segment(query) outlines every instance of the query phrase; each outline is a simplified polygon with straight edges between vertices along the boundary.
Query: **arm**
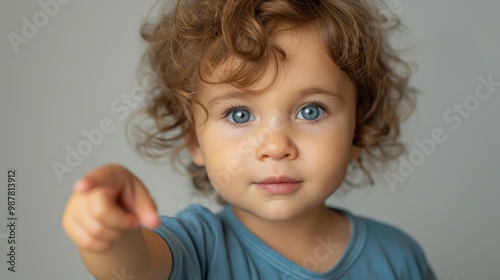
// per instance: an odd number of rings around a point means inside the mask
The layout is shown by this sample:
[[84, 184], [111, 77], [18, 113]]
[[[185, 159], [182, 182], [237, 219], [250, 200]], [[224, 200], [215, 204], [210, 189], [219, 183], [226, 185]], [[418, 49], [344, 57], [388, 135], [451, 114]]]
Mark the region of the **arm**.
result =
[[163, 239], [150, 229], [142, 227], [139, 229], [133, 229], [117, 241], [110, 249], [103, 253], [80, 249], [80, 253], [83, 261], [89, 272], [95, 276], [98, 280], [111, 279], [117, 275], [124, 275], [133, 276], [137, 279], [149, 279], [153, 280], [158, 279], [168, 279], [172, 268], [172, 259], [170, 249]]

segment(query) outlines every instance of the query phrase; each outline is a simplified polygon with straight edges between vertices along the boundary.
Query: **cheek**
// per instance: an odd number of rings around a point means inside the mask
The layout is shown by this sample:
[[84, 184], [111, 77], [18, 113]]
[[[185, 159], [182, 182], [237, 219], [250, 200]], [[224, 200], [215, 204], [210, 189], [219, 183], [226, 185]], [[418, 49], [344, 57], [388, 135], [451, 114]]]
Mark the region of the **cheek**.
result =
[[350, 143], [342, 139], [333, 140], [331, 139], [317, 139], [306, 142], [302, 145], [305, 148], [301, 149], [301, 156], [307, 158], [307, 162], [314, 162], [314, 166], [329, 166], [333, 168], [345, 165], [349, 162], [350, 158]]
[[300, 146], [301, 156], [305, 158], [305, 161], [309, 166], [318, 168], [317, 172], [322, 172], [335, 174], [338, 173], [343, 174], [346, 169], [351, 157], [352, 138], [349, 133], [349, 128], [342, 126], [331, 126], [328, 128], [322, 128], [320, 133], [309, 133], [307, 138], [304, 138], [301, 142]]
[[211, 155], [211, 159], [215, 158], [215, 159], [223, 157], [232, 157], [236, 156], [234, 152], [237, 148], [239, 143], [243, 141], [239, 138], [229, 134], [222, 130], [211, 129], [207, 129], [204, 133], [202, 137], [200, 142], [200, 146], [206, 155]]
[[315, 150], [303, 155], [308, 158], [304, 161], [307, 165], [300, 169], [305, 170], [309, 170], [309, 172], [305, 173], [309, 180], [314, 181], [320, 190], [326, 193], [330, 193], [338, 188], [344, 180], [347, 173], [347, 169], [349, 161], [349, 154], [346, 150], [343, 145], [336, 144], [331, 141], [326, 142], [316, 145]]
[[211, 182], [218, 191], [221, 191], [234, 182], [235, 178], [244, 170], [244, 166], [242, 164], [242, 157], [238, 151], [239, 141], [233, 137], [229, 137], [219, 130], [206, 129], [200, 139], [200, 147], [203, 152], [205, 160], [205, 165]]

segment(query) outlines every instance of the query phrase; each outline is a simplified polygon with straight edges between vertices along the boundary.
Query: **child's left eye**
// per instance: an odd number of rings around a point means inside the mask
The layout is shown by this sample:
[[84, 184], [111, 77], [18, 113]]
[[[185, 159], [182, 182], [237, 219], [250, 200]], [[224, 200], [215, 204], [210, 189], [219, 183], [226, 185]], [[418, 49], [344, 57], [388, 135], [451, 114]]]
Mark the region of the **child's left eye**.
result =
[[308, 120], [317, 120], [326, 114], [326, 110], [322, 108], [322, 106], [314, 104], [310, 104], [301, 108], [297, 114], [297, 118], [299, 119]]

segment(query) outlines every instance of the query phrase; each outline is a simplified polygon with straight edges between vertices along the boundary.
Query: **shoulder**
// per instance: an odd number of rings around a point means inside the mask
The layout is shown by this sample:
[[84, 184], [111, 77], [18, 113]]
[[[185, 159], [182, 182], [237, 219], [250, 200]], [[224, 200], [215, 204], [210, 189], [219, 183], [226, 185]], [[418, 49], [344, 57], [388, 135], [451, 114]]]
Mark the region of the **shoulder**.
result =
[[376, 219], [355, 215], [346, 210], [342, 210], [350, 219], [352, 224], [353, 234], [353, 241], [358, 244], [351, 246], [354, 248], [358, 248], [359, 252], [356, 262], [358, 266], [365, 267], [375, 267], [385, 275], [390, 272], [395, 274], [397, 279], [435, 279], [434, 274], [426, 258], [424, 251], [417, 241], [405, 231], [393, 225]]
[[355, 214], [348, 210], [340, 208], [330, 208], [346, 216], [350, 222], [351, 230], [356, 237], [363, 240], [363, 241], [375, 244], [392, 247], [395, 245], [401, 245], [405, 248], [419, 246], [417, 242], [405, 231], [389, 223], [377, 219]]
[[220, 217], [209, 209], [201, 205], [195, 204], [188, 206], [179, 212], [173, 217], [163, 215], [160, 217], [161, 223], [159, 227], [154, 230], [159, 233], [174, 232], [178, 235], [186, 235], [192, 237], [196, 235], [204, 235], [205, 237], [212, 235], [212, 236], [217, 234], [215, 233], [221, 231], [221, 221]]
[[392, 254], [419, 255], [423, 254], [423, 251], [417, 241], [405, 231], [393, 225], [376, 219], [359, 216], [354, 216], [358, 221], [359, 224], [364, 224], [367, 232], [366, 241], [367, 248], [380, 249], [391, 252]]

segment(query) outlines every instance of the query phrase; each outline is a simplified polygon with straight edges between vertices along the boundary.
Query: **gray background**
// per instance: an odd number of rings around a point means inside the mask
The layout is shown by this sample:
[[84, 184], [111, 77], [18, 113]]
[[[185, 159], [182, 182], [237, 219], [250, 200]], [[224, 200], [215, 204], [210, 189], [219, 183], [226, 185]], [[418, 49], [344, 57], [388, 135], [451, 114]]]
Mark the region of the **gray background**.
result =
[[[171, 166], [148, 163], [133, 152], [125, 140], [121, 114], [113, 111], [110, 104], [129, 94], [138, 83], [134, 78], [135, 67], [142, 49], [138, 33], [139, 26], [153, 1], [73, 1], [59, 6], [59, 10], [16, 52], [9, 41], [8, 32], [22, 34], [23, 16], [33, 23], [33, 16], [43, 10], [36, 1], [2, 1], [0, 5], [0, 198], [0, 279], [90, 279], [75, 247], [61, 229], [61, 216], [75, 180], [93, 168], [106, 163], [115, 162], [125, 165], [138, 175], [151, 190], [162, 214], [173, 215], [186, 204], [194, 201], [214, 207], [208, 200], [192, 197], [188, 180], [173, 171]], [[392, 1], [392, 6], [408, 27], [408, 33], [397, 42], [414, 47], [404, 57], [419, 64], [412, 83], [421, 90], [417, 111], [404, 127], [404, 138], [410, 151], [418, 151], [415, 141], [431, 137], [433, 129], [442, 129], [447, 138], [434, 149], [404, 182], [390, 188], [382, 173], [377, 178], [377, 184], [373, 189], [354, 190], [347, 194], [339, 193], [328, 202], [357, 213], [395, 224], [409, 233], [420, 242], [440, 279], [500, 279], [500, 214], [496, 206], [500, 198], [499, 121], [500, 87], [496, 87], [489, 98], [480, 102], [456, 130], [442, 115], [456, 104], [472, 100], [480, 76], [500, 82], [500, 16], [500, 2], [495, 0], [463, 0], [417, 1]], [[18, 170], [17, 273], [8, 273], [6, 265], [6, 192], [7, 170], [12, 167]], [[102, 142], [94, 146], [89, 154], [59, 181], [50, 165], [56, 161], [65, 164], [66, 146], [73, 148], [86, 139], [81, 131], [95, 129], [103, 119], [109, 119], [115, 130], [104, 135]], [[399, 174], [395, 167], [386, 171]]]

